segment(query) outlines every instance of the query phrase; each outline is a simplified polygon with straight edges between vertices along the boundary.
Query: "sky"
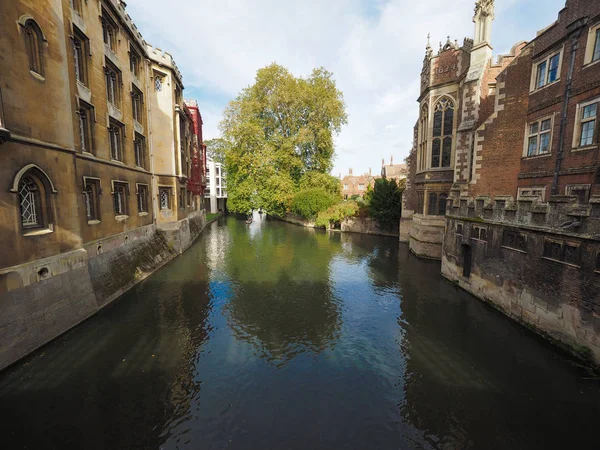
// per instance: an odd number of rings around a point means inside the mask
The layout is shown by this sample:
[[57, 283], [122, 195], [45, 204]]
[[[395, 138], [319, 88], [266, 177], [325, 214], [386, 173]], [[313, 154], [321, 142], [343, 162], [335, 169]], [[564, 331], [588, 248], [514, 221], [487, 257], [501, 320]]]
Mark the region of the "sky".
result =
[[[371, 168], [378, 173], [383, 157], [388, 163], [392, 155], [395, 163], [403, 161], [412, 146], [412, 132], [418, 113], [419, 83], [428, 32], [435, 51], [448, 37], [462, 44], [464, 38], [473, 36], [474, 0], [228, 0], [127, 0], [127, 10], [147, 42], [172, 54], [183, 76], [185, 98], [195, 99], [199, 102], [204, 124], [204, 140], [219, 137], [218, 125], [225, 107], [244, 88], [252, 84], [257, 70], [274, 62], [285, 66], [296, 76], [309, 76], [313, 68], [322, 66], [333, 73], [338, 87], [343, 92], [349, 121], [337, 138], [333, 175], [346, 174], [351, 167], [356, 175]], [[532, 40], [538, 31], [556, 20], [566, 0], [496, 0], [495, 19], [492, 28], [492, 44], [495, 55], [507, 53], [516, 42]]]

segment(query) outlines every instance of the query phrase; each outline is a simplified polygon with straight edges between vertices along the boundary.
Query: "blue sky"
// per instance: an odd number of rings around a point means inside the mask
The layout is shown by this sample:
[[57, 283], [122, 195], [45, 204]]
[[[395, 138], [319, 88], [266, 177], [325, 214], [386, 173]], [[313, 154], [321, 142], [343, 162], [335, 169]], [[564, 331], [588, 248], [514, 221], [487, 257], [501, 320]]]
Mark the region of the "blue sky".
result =
[[[350, 167], [357, 173], [366, 172], [370, 166], [378, 172], [382, 158], [402, 161], [411, 148], [412, 131], [417, 115], [416, 102], [427, 34], [431, 33], [433, 49], [448, 36], [461, 42], [473, 34], [472, 16], [475, 2], [471, 0], [308, 0], [300, 1], [260, 0], [128, 0], [128, 12], [148, 42], [172, 54], [184, 76], [185, 97], [198, 100], [203, 116], [205, 139], [218, 137], [218, 124], [224, 107], [242, 89], [252, 83], [257, 70], [273, 62], [284, 65], [297, 76], [307, 76], [314, 67], [322, 66], [333, 72], [339, 88], [343, 91], [350, 120], [336, 141], [336, 157], [333, 175], [346, 174]], [[495, 55], [508, 52], [516, 42], [533, 39], [537, 31], [553, 23], [566, 0], [496, 0], [496, 10], [492, 33], [492, 43]]]

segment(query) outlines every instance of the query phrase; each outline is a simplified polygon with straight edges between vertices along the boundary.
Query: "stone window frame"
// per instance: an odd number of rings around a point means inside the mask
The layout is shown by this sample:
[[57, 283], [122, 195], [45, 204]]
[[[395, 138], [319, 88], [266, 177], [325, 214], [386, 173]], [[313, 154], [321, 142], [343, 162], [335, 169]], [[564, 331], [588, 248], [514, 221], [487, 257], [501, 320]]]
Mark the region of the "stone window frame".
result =
[[100, 18], [102, 25], [103, 42], [106, 50], [107, 49], [116, 55], [118, 45], [118, 41], [119, 27], [116, 21], [106, 9], [102, 6]]
[[488, 228], [487, 226], [477, 225], [473, 225], [471, 228], [470, 239], [471, 239], [483, 242], [487, 242], [488, 240]]
[[[558, 239], [550, 237], [545, 237], [543, 250], [542, 259], [560, 263], [569, 266], [579, 268], [581, 267], [581, 244], [582, 243], [566, 239]], [[554, 258], [551, 254], [551, 245], [560, 245], [558, 258]], [[574, 257], [576, 261], [569, 261], [567, 260], [570, 256], [567, 251], [568, 247], [574, 249]]]
[[75, 76], [76, 81], [89, 88], [89, 66], [90, 48], [89, 39], [82, 30], [73, 25], [73, 29], [71, 38], [73, 49]]
[[[561, 71], [563, 63], [564, 51], [564, 44], [558, 49], [552, 49], [543, 56], [534, 61], [531, 73], [530, 89], [530, 93], [538, 92], [561, 81]], [[552, 81], [548, 81], [550, 70], [549, 71], [551, 60], [558, 55], [557, 77]], [[545, 64], [545, 70], [544, 72], [545, 84], [538, 86], [539, 73], [540, 67]]]
[[418, 136], [417, 172], [420, 172], [427, 169], [428, 153], [429, 125], [429, 111], [428, 98], [424, 103], [420, 110], [419, 127], [417, 132]]
[[455, 234], [463, 236], [464, 235], [465, 225], [464, 227], [464, 222], [456, 222], [455, 227]]
[[[157, 94], [159, 94], [165, 91], [164, 86], [167, 82], [168, 80], [168, 76], [166, 73], [153, 69], [152, 78], [153, 87], [153, 91]], [[159, 85], [160, 83], [160, 87], [159, 89]]]
[[[600, 97], [596, 97], [579, 103], [576, 107], [574, 128], [573, 133], [572, 151], [586, 150], [598, 148], [600, 141]], [[584, 123], [591, 121], [591, 120], [595, 120], [594, 133], [591, 144], [581, 145], [582, 128]], [[595, 119], [583, 118], [584, 109], [592, 105], [597, 103]]]
[[10, 192], [16, 194], [17, 197], [16, 204], [19, 211], [19, 217], [22, 218], [21, 201], [22, 200], [21, 187], [23, 179], [27, 177], [32, 178], [35, 183], [37, 191], [36, 198], [38, 205], [36, 205], [36, 214], [40, 213], [40, 220], [35, 224], [28, 224], [24, 226], [22, 220], [18, 220], [21, 225], [21, 232], [24, 237], [42, 235], [54, 232], [54, 221], [56, 217], [54, 213], [54, 200], [53, 195], [58, 193], [47, 173], [38, 166], [34, 164], [29, 164], [21, 168], [15, 175]]
[[144, 216], [148, 215], [149, 211], [149, 201], [148, 203], [150, 189], [148, 184], [144, 183], [136, 183], [136, 197], [138, 209], [138, 216]]
[[[587, 204], [589, 200], [591, 191], [591, 184], [567, 184], [565, 187], [565, 195], [570, 196], [574, 196], [578, 197], [578, 204]], [[583, 199], [581, 195], [572, 193], [575, 191], [584, 191]]]
[[[448, 170], [452, 169], [453, 165], [453, 157], [455, 153], [454, 148], [456, 143], [454, 138], [457, 124], [457, 101], [449, 95], [444, 94], [435, 100], [433, 111], [433, 115], [431, 115], [431, 123], [429, 127], [427, 146], [429, 150], [426, 162], [427, 170], [431, 169]], [[434, 136], [435, 117], [438, 112], [442, 112], [441, 121], [440, 135]], [[437, 167], [433, 165], [433, 147], [436, 141], [439, 141], [439, 158]], [[443, 161], [445, 144], [449, 139], [450, 145], [449, 165], [444, 166]], [[450, 134], [446, 133], [446, 115], [448, 110], [452, 110], [452, 125], [450, 130]], [[441, 107], [441, 111], [436, 110]]]
[[70, 5], [73, 12], [74, 12], [81, 17], [82, 17], [82, 4], [83, 0], [70, 0]]
[[135, 165], [140, 168], [146, 169], [146, 155], [147, 151], [146, 144], [146, 137], [139, 133], [134, 132], [134, 151]]
[[357, 189], [357, 190], [362, 191], [366, 190], [365, 189], [365, 184], [363, 183], [359, 183]]
[[348, 190], [349, 185], [347, 184], [343, 184], [343, 190], [346, 191]]
[[124, 163], [125, 146], [125, 125], [122, 123], [112, 118], [109, 118], [108, 131], [109, 143], [110, 159], [117, 162]]
[[[129, 182], [121, 180], [111, 180], [111, 194], [113, 197], [113, 208], [115, 215], [115, 219], [119, 221], [129, 218], [129, 206], [130, 184]], [[123, 188], [123, 192], [124, 196], [122, 202], [121, 209], [117, 211], [117, 198], [115, 197], [117, 194], [116, 188]]]
[[107, 102], [114, 106], [115, 108], [120, 109], [121, 105], [122, 78], [122, 74], [119, 68], [115, 65], [107, 58], [105, 58], [104, 70], [105, 74], [106, 96]]
[[[583, 66], [584, 69], [594, 65], [600, 63], [600, 22], [597, 23], [589, 27], [585, 50]], [[596, 59], [593, 58], [596, 56]]]
[[[503, 248], [522, 253], [527, 253], [528, 238], [527, 234], [513, 229], [504, 229], [502, 235], [501, 248]], [[515, 245], [511, 245], [509, 237], [512, 236]]]
[[[101, 223], [101, 218], [100, 195], [102, 195], [102, 187], [100, 178], [94, 177], [83, 176], [83, 188], [82, 195], [84, 203], [84, 208], [88, 225], [93, 225]], [[91, 198], [89, 196], [91, 190]]]
[[29, 15], [22, 15], [18, 21], [20, 26], [26, 53], [28, 57], [29, 73], [35, 78], [41, 81], [45, 81], [45, 70], [46, 62], [45, 53], [48, 42], [42, 29], [34, 18]]
[[[525, 132], [522, 158], [532, 158], [548, 156], [552, 154], [552, 149], [554, 125], [554, 120], [555, 114], [549, 114], [551, 115], [542, 116], [533, 120], [528, 121], [525, 127]], [[539, 149], [542, 135], [549, 135], [548, 142], [548, 151], [540, 153]], [[536, 149], [534, 154], [529, 155], [530, 139], [536, 136]], [[549, 128], [545, 130], [542, 130], [542, 124], [550, 120]], [[531, 127], [537, 124], [537, 131], [532, 134]]]
[[[159, 185], [158, 188], [158, 194], [157, 192], [159, 209], [161, 211], [172, 211], [173, 207], [173, 201], [171, 197], [174, 195], [172, 186], [163, 185]], [[163, 192], [166, 192], [164, 199], [166, 199], [166, 207], [163, 207]]]
[[[546, 195], [547, 186], [533, 186], [529, 187], [519, 187], [517, 193], [517, 200], [524, 196], [529, 196], [527, 197], [536, 196], [543, 202], [545, 201]], [[529, 190], [532, 193], [528, 193]]]
[[76, 113], [78, 117], [78, 122], [80, 145], [81, 150], [83, 153], [94, 154], [95, 142], [94, 136], [95, 120], [95, 110], [94, 106], [78, 98], [78, 109]]
[[178, 204], [178, 209], [183, 210], [186, 208], [185, 199], [186, 201], [186, 188], [184, 187], [179, 187]]
[[130, 92], [132, 100], [132, 116], [134, 120], [141, 125], [143, 121], [144, 117], [144, 101], [143, 92], [133, 84], [132, 84], [131, 88], [131, 92]]
[[140, 79], [140, 74], [142, 63], [142, 58], [140, 53], [131, 41], [129, 44], [129, 55], [130, 71], [136, 79]]

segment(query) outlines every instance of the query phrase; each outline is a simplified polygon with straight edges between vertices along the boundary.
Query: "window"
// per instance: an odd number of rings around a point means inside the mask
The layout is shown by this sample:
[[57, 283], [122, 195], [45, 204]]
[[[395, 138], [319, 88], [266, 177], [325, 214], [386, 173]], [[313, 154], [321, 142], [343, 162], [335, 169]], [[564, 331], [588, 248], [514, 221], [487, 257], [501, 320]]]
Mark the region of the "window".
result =
[[578, 197], [577, 198], [578, 203], [583, 204], [587, 204], [589, 199], [590, 189], [591, 186], [588, 184], [582, 184], [578, 185], [566, 185], [566, 195]]
[[358, 184], [358, 190], [361, 191], [365, 190], [365, 185], [363, 184]]
[[107, 94], [107, 100], [115, 106], [119, 108], [120, 102], [120, 95], [121, 75], [120, 71], [107, 60], [106, 61], [105, 71], [105, 75]]
[[145, 168], [145, 138], [141, 135], [135, 132], [134, 146], [135, 158], [135, 162], [138, 167]]
[[424, 214], [424, 192], [417, 192], [417, 204], [416, 211], [414, 211], [418, 214]]
[[23, 34], [25, 42], [26, 51], [28, 55], [29, 66], [29, 70], [43, 77], [44, 75], [44, 59], [43, 44], [45, 40], [42, 31], [38, 25], [33, 19], [28, 19], [23, 26]]
[[41, 202], [40, 187], [33, 176], [24, 176], [19, 183], [19, 193], [21, 217], [21, 221], [23, 228], [37, 228], [42, 226], [43, 222], [43, 218], [41, 210]]
[[111, 159], [123, 161], [123, 126], [117, 122], [111, 119], [109, 123], [109, 143], [111, 154]]
[[81, 147], [81, 151], [91, 153], [93, 153], [93, 133], [94, 115], [92, 106], [80, 100], [79, 105], [80, 107], [78, 112], [79, 134]]
[[83, 0], [70, 0], [70, 4], [73, 11], [77, 13], [77, 14], [81, 16], [82, 14], [82, 6], [81, 1]]
[[182, 92], [180, 87], [178, 86], [176, 86], [175, 91], [175, 103], [180, 105], [181, 103]]
[[464, 226], [463, 223], [457, 223], [456, 226], [456, 234], [461, 235], [463, 234], [463, 230]]
[[575, 265], [579, 265], [580, 257], [580, 251], [579, 244], [577, 243], [552, 239], [545, 239], [543, 257], [546, 258]]
[[600, 28], [598, 29], [597, 29], [595, 34], [594, 49], [592, 56], [592, 61], [596, 61], [600, 60]]
[[438, 197], [436, 193], [429, 193], [428, 202], [428, 215], [437, 215], [438, 207], [437, 200], [438, 202]]
[[428, 122], [429, 120], [428, 113], [428, 108], [425, 104], [421, 111], [421, 115], [419, 123], [418, 136], [419, 147], [418, 148], [418, 170], [423, 170], [426, 168], [427, 154]]
[[553, 119], [549, 118], [533, 122], [528, 125], [527, 156], [533, 156], [546, 154], [550, 152], [552, 120]]
[[114, 208], [115, 216], [126, 216], [128, 213], [127, 202], [128, 188], [128, 184], [123, 182], [113, 182], [113, 194]]
[[514, 249], [524, 252], [528, 251], [527, 250], [527, 237], [523, 234], [516, 231], [510, 230], [504, 230], [503, 237], [502, 246], [507, 248]]
[[185, 188], [180, 188], [179, 191], [179, 196], [178, 201], [179, 205], [179, 209], [185, 209]]
[[138, 123], [142, 123], [143, 113], [143, 95], [141, 91], [134, 86], [132, 86], [132, 90], [131, 94], [132, 98], [132, 111], [133, 117]]
[[162, 90], [163, 81], [163, 77], [155, 74], [155, 79], [154, 83], [156, 92], [161, 92]]
[[553, 54], [541, 62], [537, 64], [534, 72], [535, 76], [534, 84], [532, 90], [539, 89], [558, 80], [560, 77], [560, 72], [561, 52]]
[[171, 208], [171, 199], [170, 201], [171, 193], [171, 189], [169, 188], [159, 188], [159, 197], [160, 209], [163, 210], [170, 210]]
[[487, 229], [486, 227], [478, 226], [473, 226], [471, 236], [471, 238], [484, 241], [487, 241]]
[[83, 193], [85, 206], [86, 216], [88, 221], [99, 221], [100, 219], [99, 197], [100, 191], [100, 180], [96, 179], [84, 178], [84, 189]]
[[433, 137], [432, 144], [431, 167], [434, 168], [451, 166], [452, 144], [453, 129], [454, 123], [454, 106], [452, 101], [447, 98], [443, 98], [436, 104], [434, 113], [433, 124]]
[[575, 131], [575, 136], [574, 147], [584, 147], [594, 145], [598, 143], [599, 127], [598, 128], [599, 122], [597, 119], [600, 101], [599, 98], [578, 106], [576, 130]]
[[545, 195], [546, 187], [526, 187], [522, 188], [518, 188], [518, 198], [519, 200], [522, 196], [533, 197], [538, 197], [540, 201], [544, 201], [545, 199]]
[[87, 86], [87, 63], [89, 51], [89, 41], [79, 30], [75, 29], [73, 39], [73, 48], [75, 71], [76, 80]]
[[24, 231], [35, 229], [45, 228], [52, 229], [50, 222], [51, 213], [49, 192], [55, 192], [51, 182], [43, 172], [35, 168], [31, 168], [24, 173], [18, 180], [11, 191], [17, 193], [20, 212], [21, 224]]
[[114, 52], [116, 51], [117, 37], [117, 33], [118, 27], [110, 17], [107, 12], [103, 8], [102, 13], [102, 21], [103, 39], [104, 43], [110, 50]]
[[130, 59], [130, 71], [139, 79], [141, 63], [141, 58], [138, 52], [136, 52], [130, 45], [130, 51], [129, 55]]
[[140, 184], [139, 183], [137, 193], [138, 213], [148, 213], [148, 186]]
[[[343, 190], [348, 190], [348, 184], [344, 184], [343, 186]], [[207, 171], [207, 175], [208, 177], [208, 173]]]
[[446, 216], [447, 200], [448, 196], [444, 193], [443, 193], [439, 195], [439, 204], [438, 215]]
[[190, 207], [192, 206], [192, 200], [191, 191], [187, 191], [187, 206]]

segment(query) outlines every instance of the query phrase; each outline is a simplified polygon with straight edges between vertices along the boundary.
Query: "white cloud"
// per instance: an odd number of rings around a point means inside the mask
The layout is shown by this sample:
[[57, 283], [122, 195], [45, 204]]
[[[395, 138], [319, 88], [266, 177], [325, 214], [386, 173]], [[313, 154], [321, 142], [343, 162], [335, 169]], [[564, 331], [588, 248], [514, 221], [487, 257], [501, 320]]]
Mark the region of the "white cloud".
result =
[[[337, 156], [333, 173], [346, 172], [350, 166], [356, 173], [378, 167], [382, 157], [394, 156], [400, 162], [410, 149], [417, 112], [416, 99], [419, 94], [419, 80], [427, 34], [431, 31], [433, 48], [448, 35], [460, 42], [472, 34], [473, 0], [456, 0], [450, 3], [445, 0], [307, 0], [300, 2], [270, 0], [128, 0], [128, 11], [148, 42], [172, 53], [184, 76], [186, 94], [197, 93], [205, 124], [205, 138], [217, 137], [221, 113], [228, 100], [235, 97], [240, 90], [253, 82], [256, 71], [274, 61], [287, 67], [296, 75], [308, 75], [314, 67], [323, 66], [333, 72], [339, 88], [344, 92], [350, 121], [337, 140]], [[515, 41], [535, 37], [535, 31], [554, 21], [565, 0], [498, 0], [493, 40], [500, 51], [507, 51]], [[544, 6], [542, 13], [526, 14], [542, 2]]]

